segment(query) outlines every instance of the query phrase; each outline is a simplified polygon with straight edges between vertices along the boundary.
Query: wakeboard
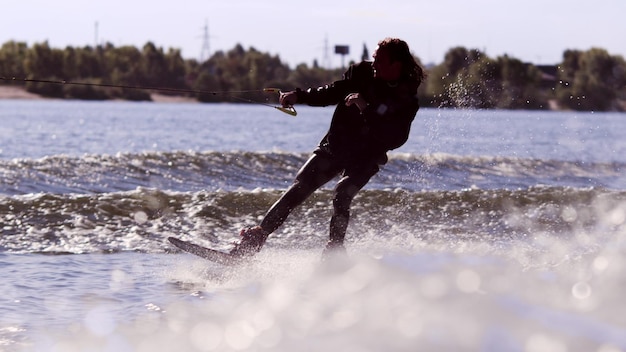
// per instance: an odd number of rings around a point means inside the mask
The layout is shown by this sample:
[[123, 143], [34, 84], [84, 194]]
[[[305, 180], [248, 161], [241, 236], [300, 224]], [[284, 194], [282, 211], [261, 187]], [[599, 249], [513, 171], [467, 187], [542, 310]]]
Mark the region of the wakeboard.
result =
[[241, 262], [241, 258], [233, 256], [231, 254], [223, 252], [208, 248], [186, 241], [179, 239], [175, 237], [168, 237], [168, 241], [178, 248], [184, 251], [216, 263], [228, 266], [230, 265], [234, 265]]

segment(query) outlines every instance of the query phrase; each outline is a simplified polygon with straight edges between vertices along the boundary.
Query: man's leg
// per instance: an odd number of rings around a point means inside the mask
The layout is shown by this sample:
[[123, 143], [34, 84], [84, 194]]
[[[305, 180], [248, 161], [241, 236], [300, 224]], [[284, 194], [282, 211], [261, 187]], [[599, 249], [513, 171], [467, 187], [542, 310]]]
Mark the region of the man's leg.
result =
[[265, 216], [260, 225], [240, 232], [243, 240], [230, 252], [235, 255], [250, 255], [259, 251], [269, 235], [277, 229], [286, 219], [293, 209], [304, 202], [312, 193], [336, 176], [341, 170], [327, 154], [317, 153], [310, 157], [297, 174], [294, 182], [290, 187], [270, 209]]
[[260, 226], [266, 231], [270, 233], [275, 231], [286, 219], [291, 212], [311, 195], [316, 190], [328, 182], [342, 170], [334, 163], [330, 157], [324, 154], [314, 154], [299, 171], [294, 182], [290, 187], [270, 209], [262, 221]]
[[330, 223], [330, 235], [329, 241], [324, 252], [335, 249], [344, 250], [343, 244], [350, 216], [350, 209], [351, 203], [355, 195], [367, 184], [371, 177], [379, 171], [378, 165], [374, 164], [352, 169], [347, 169], [344, 175], [338, 183], [335, 189], [333, 201], [333, 207], [334, 211]]

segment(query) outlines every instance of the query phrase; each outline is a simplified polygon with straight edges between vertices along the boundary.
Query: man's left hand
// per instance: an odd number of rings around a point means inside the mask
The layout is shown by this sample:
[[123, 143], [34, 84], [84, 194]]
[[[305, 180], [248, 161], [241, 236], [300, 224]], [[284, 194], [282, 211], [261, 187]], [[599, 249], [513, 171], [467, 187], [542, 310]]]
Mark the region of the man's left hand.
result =
[[359, 93], [352, 93], [348, 95], [347, 95], [345, 99], [345, 105], [347, 106], [356, 105], [362, 113], [366, 109], [368, 105], [368, 104], [360, 95]]

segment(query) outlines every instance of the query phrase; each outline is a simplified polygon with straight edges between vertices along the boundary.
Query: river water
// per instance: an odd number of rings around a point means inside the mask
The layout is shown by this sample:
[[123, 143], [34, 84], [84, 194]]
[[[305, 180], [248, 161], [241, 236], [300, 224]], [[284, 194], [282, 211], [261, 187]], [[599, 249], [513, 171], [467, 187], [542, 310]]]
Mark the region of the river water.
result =
[[326, 241], [333, 181], [316, 193], [271, 238], [256, 259], [240, 267], [226, 268], [175, 250], [165, 239], [174, 236], [227, 251], [241, 228], [255, 224], [286, 187], [326, 131], [333, 108], [298, 107], [297, 118], [262, 105], [1, 100], [0, 107], [0, 350], [75, 351], [223, 351], [234, 350], [310, 351], [346, 349], [352, 351], [626, 351], [626, 309], [620, 292], [626, 288], [626, 138], [626, 114], [530, 111], [420, 109], [406, 145], [390, 154], [390, 161], [355, 199], [347, 237], [348, 259], [320, 263], [321, 249]]

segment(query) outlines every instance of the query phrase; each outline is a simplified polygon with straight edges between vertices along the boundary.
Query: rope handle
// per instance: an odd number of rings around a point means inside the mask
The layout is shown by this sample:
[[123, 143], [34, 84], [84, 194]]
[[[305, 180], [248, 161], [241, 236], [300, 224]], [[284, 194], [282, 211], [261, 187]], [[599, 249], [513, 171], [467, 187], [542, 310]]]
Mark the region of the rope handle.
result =
[[[276, 109], [282, 112], [292, 116], [297, 116], [297, 112], [293, 106], [284, 107], [282, 106], [272, 106]], [[266, 92], [282, 94], [281, 90], [278, 88], [264, 88], [263, 91]]]

